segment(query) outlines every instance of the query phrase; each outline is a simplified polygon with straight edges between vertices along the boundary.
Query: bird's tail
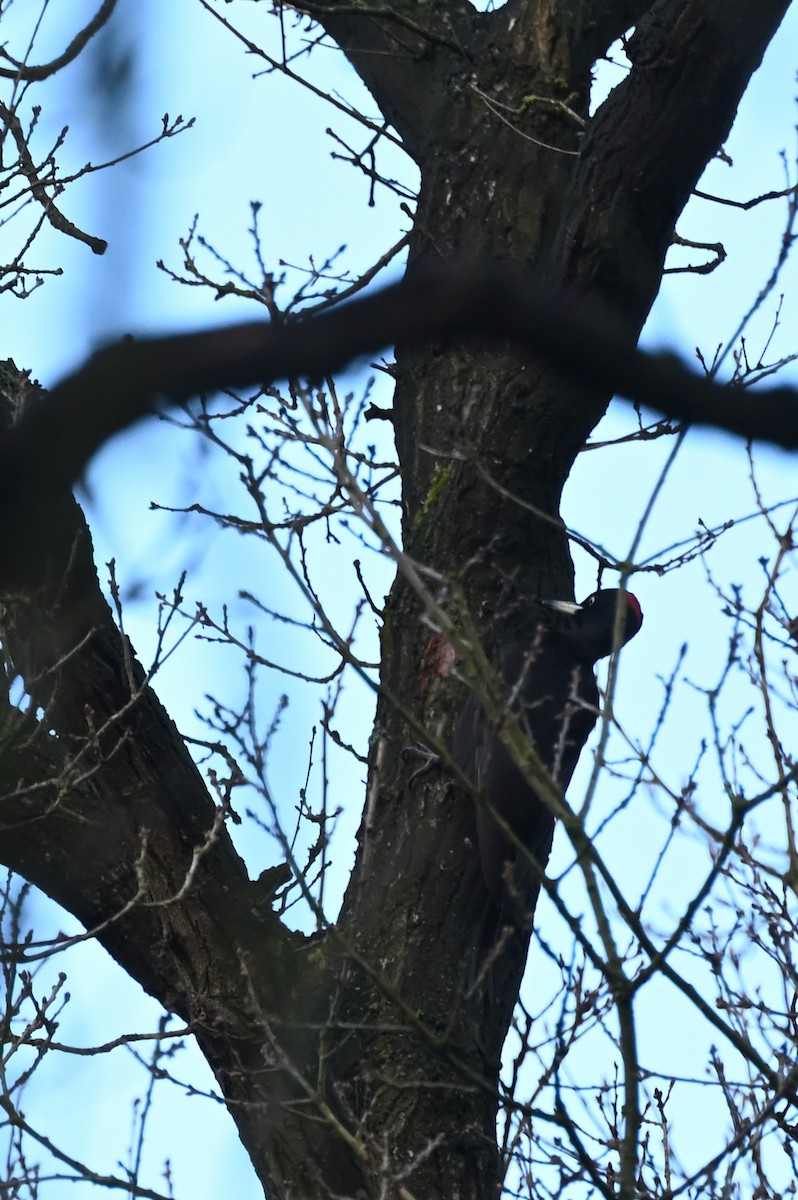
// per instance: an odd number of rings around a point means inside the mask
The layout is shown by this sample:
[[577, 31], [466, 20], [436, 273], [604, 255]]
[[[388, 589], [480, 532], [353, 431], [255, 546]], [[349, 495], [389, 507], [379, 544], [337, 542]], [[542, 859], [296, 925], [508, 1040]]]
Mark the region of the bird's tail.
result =
[[484, 990], [488, 1004], [492, 1002], [495, 965], [517, 939], [527, 940], [532, 927], [532, 919], [540, 884], [530, 873], [520, 871], [518, 865], [507, 863], [505, 877], [505, 889], [501, 902], [497, 904], [483, 887], [482, 892], [482, 904], [475, 926], [474, 950], [469, 979], [469, 994]]

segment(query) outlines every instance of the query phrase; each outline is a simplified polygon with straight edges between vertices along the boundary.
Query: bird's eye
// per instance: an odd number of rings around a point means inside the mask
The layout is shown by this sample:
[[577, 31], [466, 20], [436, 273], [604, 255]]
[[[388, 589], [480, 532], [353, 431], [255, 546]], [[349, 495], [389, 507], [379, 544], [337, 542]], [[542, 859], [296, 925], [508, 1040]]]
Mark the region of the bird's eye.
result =
[[584, 601], [583, 606], [585, 608], [590, 606], [594, 604], [596, 596], [592, 594]]

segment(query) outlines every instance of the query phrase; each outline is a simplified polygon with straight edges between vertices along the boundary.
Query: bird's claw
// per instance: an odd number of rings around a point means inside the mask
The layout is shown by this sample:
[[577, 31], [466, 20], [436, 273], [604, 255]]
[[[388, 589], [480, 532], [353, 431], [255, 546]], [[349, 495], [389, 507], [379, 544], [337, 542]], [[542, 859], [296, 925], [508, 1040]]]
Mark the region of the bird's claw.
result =
[[400, 757], [404, 763], [412, 756], [416, 756], [422, 760], [419, 766], [413, 771], [408, 780], [408, 784], [412, 786], [417, 779], [431, 770], [440, 763], [440, 756], [419, 742], [401, 748]]

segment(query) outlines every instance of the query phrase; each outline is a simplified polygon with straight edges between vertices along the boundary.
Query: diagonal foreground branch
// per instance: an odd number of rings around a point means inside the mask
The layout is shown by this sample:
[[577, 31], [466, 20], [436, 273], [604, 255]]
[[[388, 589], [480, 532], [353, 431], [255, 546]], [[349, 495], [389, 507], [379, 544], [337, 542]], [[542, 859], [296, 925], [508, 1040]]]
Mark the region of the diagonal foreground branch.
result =
[[743, 389], [725, 387], [693, 373], [672, 356], [639, 351], [621, 323], [585, 301], [555, 291], [526, 276], [498, 266], [475, 265], [414, 275], [376, 294], [286, 327], [249, 323], [213, 331], [137, 341], [128, 338], [95, 354], [84, 367], [57, 386], [46, 399], [29, 406], [0, 443], [0, 521], [5, 531], [5, 552], [0, 568], [0, 583], [7, 585], [25, 576], [27, 548], [47, 535], [49, 501], [56, 490], [75, 481], [103, 442], [152, 410], [159, 397], [176, 402], [225, 387], [258, 386], [286, 377], [317, 377], [340, 369], [359, 356], [396, 343], [449, 342], [476, 335], [511, 341], [528, 351], [544, 355], [567, 375], [592, 386], [605, 387], [678, 420], [713, 425], [737, 435], [798, 449], [798, 390], [788, 387], [757, 389], [755, 402]]

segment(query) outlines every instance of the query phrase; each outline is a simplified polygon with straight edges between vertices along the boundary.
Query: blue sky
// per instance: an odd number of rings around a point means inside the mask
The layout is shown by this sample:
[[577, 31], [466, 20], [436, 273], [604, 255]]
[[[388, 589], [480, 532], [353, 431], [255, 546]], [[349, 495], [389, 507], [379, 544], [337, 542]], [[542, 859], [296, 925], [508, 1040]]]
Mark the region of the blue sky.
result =
[[[252, 269], [249, 201], [259, 199], [268, 255], [296, 264], [323, 257], [346, 243], [348, 268], [365, 267], [398, 239], [407, 224], [396, 199], [383, 192], [369, 210], [367, 181], [331, 158], [327, 124], [345, 135], [349, 123], [322, 102], [278, 77], [252, 81], [257, 66], [194, 0], [141, 0], [124, 2], [136, 84], [129, 106], [112, 120], [87, 89], [88, 68], [79, 62], [41, 91], [43, 133], [71, 125], [62, 160], [73, 166], [108, 155], [121, 137], [126, 144], [153, 136], [164, 112], [197, 118], [194, 128], [103, 176], [91, 175], [66, 192], [62, 206], [73, 220], [110, 241], [107, 256], [97, 259], [82, 245], [45, 235], [30, 260], [63, 263], [64, 277], [50, 281], [24, 304], [2, 297], [3, 350], [47, 385], [81, 361], [94, 346], [125, 331], [158, 332], [252, 318], [252, 306], [175, 285], [155, 265], [158, 258], [177, 271], [182, 263], [178, 244], [199, 212], [199, 230], [228, 259]], [[191, 541], [197, 527], [150, 515], [149, 502], [175, 503], [198, 490], [206, 497], [224, 494], [224, 477], [209, 470], [186, 435], [152, 421], [121, 437], [101, 454], [88, 474], [86, 496], [100, 564], [113, 555], [129, 602], [126, 626], [145, 663], [153, 645], [153, 590], [169, 591], [186, 561], [190, 566], [189, 593], [220, 606], [254, 571], [245, 543], [222, 537]], [[751, 296], [768, 276], [780, 241], [783, 201], [745, 213], [694, 201], [677, 227], [683, 237], [726, 244], [730, 258], [713, 276], [669, 275], [643, 338], [648, 345], [672, 347], [691, 360], [697, 345], [709, 356], [735, 328]], [[728, 633], [699, 563], [681, 573], [635, 579], [647, 623], [622, 658], [617, 710], [623, 725], [646, 728], [660, 703], [657, 676], [669, 673], [682, 641], [690, 635], [686, 672], [693, 681], [708, 683], [722, 662]], [[146, 1087], [146, 1075], [124, 1048], [109, 1056], [99, 1085], [95, 1063], [54, 1058], [44, 1082], [31, 1088], [29, 1112], [73, 1153], [108, 1171], [125, 1152], [131, 1095]], [[703, 188], [740, 199], [785, 186], [779, 151], [795, 154], [797, 13], [793, 8], [753, 85], [728, 146], [735, 165], [711, 164]], [[752, 511], [753, 501], [744, 450], [723, 434], [694, 432], [687, 439], [644, 536], [643, 557], [693, 533], [699, 519], [710, 525]], [[172, 1105], [168, 1092], [158, 1096], [147, 1151], [153, 1187], [163, 1157], [173, 1158], [177, 1195], [204, 1197], [234, 1191], [243, 1200], [260, 1194], [230, 1122], [211, 1103], [196, 1098]], [[574, 528], [624, 556], [669, 446], [656, 443], [583, 453], [566, 488], [563, 513]], [[67, 969], [74, 994], [60, 1030], [63, 1040], [86, 1044], [157, 1024], [157, 1010], [98, 950], [77, 949]], [[158, 679], [158, 691], [183, 730], [196, 729], [193, 713], [206, 691], [234, 691], [227, 660], [197, 644], [171, 660]], [[319, 697], [294, 691], [275, 750], [272, 784], [289, 811], [304, 777], [308, 725], [318, 718]], [[620, 821], [602, 849], [626, 873], [631, 892], [651, 864], [644, 831], [657, 816], [638, 810]], [[721, 538], [709, 561], [722, 579], [748, 575], [764, 544], [760, 525], [752, 523]], [[662, 736], [661, 761], [678, 772], [687, 740], [699, 735], [704, 709], [692, 688], [681, 689], [682, 716]], [[340, 761], [339, 795], [348, 796], [331, 890], [343, 888], [362, 791], [357, 772]], [[374, 111], [338, 54], [323, 49], [315, 58], [325, 83]], [[767, 494], [784, 497], [798, 492], [786, 454], [757, 451]], [[779, 289], [788, 292], [778, 352], [794, 352], [798, 288], [794, 264]], [[368, 738], [370, 699], [354, 684], [347, 700], [355, 737]], [[332, 556], [321, 564], [332, 603], [350, 604], [349, 592], [335, 593], [338, 577], [352, 582], [351, 569]], [[256, 833], [242, 843], [252, 875], [274, 860], [274, 847]], [[239, 3], [217, 7], [263, 40], [259, 7]], [[635, 418], [617, 402], [597, 435], [607, 439], [629, 430]], [[64, 35], [54, 12], [43, 24], [38, 61], [61, 46]], [[175, 1068], [209, 1087], [208, 1071], [187, 1053]], [[595, 585], [589, 561], [577, 555], [578, 596]], [[383, 167], [413, 184], [414, 171], [396, 152]], [[263, 685], [268, 712], [286, 684], [280, 678]], [[95, 6], [75, 1], [64, 11], [76, 23]], [[701, 1052], [702, 1037], [686, 1038], [677, 1042], [688, 1057]], [[552, 869], [565, 868], [569, 848], [558, 839]], [[764, 338], [772, 307], [751, 331], [752, 344]], [[290, 589], [281, 582], [274, 603], [294, 604]], [[309, 650], [280, 641], [278, 649], [292, 658]], [[573, 787], [583, 787], [591, 766], [586, 755]], [[682, 856], [665, 881], [691, 869]], [[90, 1185], [77, 1185], [71, 1193], [82, 1200]], [[268, 628], [261, 633], [267, 648], [275, 643]], [[51, 928], [67, 923], [50, 912]], [[663, 1005], [663, 1023], [677, 1012]], [[71, 1120], [78, 1095], [81, 1120]]]

